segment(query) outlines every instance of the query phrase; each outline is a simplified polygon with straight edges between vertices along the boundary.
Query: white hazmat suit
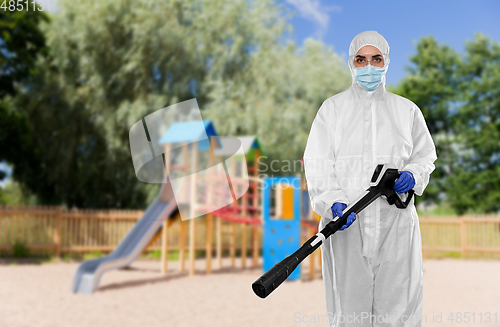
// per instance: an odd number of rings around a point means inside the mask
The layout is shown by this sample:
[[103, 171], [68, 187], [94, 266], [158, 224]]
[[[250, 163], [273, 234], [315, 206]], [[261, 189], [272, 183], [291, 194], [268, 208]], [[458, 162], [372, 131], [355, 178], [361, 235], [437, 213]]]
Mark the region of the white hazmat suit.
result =
[[[385, 73], [381, 83], [375, 91], [369, 92], [359, 86], [354, 77], [353, 59], [360, 48], [369, 45], [376, 47], [383, 55], [386, 70], [389, 63], [389, 45], [381, 35], [373, 30], [357, 34], [350, 46], [348, 63], [353, 77], [353, 84], [349, 89], [324, 101], [317, 114], [311, 128], [304, 155], [305, 172], [313, 210], [321, 216], [320, 230], [333, 218], [331, 207], [335, 202], [350, 204], [368, 188], [370, 179], [377, 165], [387, 163], [413, 174], [415, 181], [414, 192], [421, 196], [429, 181], [429, 176], [435, 167], [433, 163], [437, 158], [434, 144], [420, 109], [411, 101], [385, 90]], [[399, 209], [379, 198], [360, 213], [350, 227], [333, 235], [322, 244], [323, 275], [330, 326], [421, 326], [421, 319], [423, 292], [423, 273], [421, 239], [417, 213], [412, 200], [407, 209]]]

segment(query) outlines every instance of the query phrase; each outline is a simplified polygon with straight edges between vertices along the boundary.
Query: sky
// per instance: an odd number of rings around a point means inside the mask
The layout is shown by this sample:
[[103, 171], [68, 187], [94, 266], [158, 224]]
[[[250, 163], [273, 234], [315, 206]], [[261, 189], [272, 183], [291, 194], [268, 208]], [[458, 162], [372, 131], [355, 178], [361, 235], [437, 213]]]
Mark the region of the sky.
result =
[[387, 84], [395, 84], [406, 75], [405, 66], [410, 65], [409, 56], [415, 53], [415, 47], [417, 40], [424, 36], [433, 35], [439, 44], [447, 44], [460, 53], [464, 53], [464, 42], [473, 39], [476, 32], [481, 32], [496, 42], [500, 43], [500, 1], [491, 0], [463, 1], [459, 0], [451, 1], [442, 0], [410, 2], [402, 1], [338, 1], [316, 0], [284, 0], [285, 6], [294, 11], [294, 16], [290, 21], [294, 28], [294, 36], [299, 45], [308, 37], [318, 39], [329, 45], [347, 61], [349, 45], [355, 35], [366, 30], [374, 30], [383, 35], [390, 45], [390, 65], [386, 76]]
[[4, 162], [0, 162], [0, 170], [6, 173], [7, 175], [7, 177], [2, 180], [0, 180], [0, 187], [4, 187], [6, 184], [10, 182], [10, 178], [8, 178], [11, 174], [13, 169]]

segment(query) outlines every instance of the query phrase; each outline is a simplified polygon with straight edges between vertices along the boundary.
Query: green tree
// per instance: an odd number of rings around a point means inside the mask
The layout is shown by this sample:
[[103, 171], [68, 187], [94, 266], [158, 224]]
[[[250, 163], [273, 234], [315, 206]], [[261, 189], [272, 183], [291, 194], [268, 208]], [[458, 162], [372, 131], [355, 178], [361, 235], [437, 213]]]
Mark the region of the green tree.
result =
[[461, 157], [456, 164], [457, 168], [453, 175], [450, 175], [450, 185], [454, 192], [448, 192], [451, 205], [460, 213], [468, 211], [485, 212], [500, 212], [500, 88], [500, 45], [482, 34], [477, 34], [474, 39], [466, 43], [465, 59], [459, 70], [460, 79], [459, 100], [461, 105], [457, 107], [456, 124], [456, 133], [460, 139], [460, 145], [457, 150]]
[[439, 196], [451, 191], [446, 178], [449, 174], [453, 174], [456, 157], [453, 146], [456, 142], [454, 123], [453, 118], [455, 114], [454, 107], [457, 100], [457, 92], [459, 81], [457, 74], [458, 66], [461, 62], [461, 58], [453, 49], [446, 45], [439, 45], [432, 36], [420, 38], [416, 46], [416, 54], [410, 57], [411, 66], [407, 66], [408, 73], [393, 91], [413, 101], [421, 109], [437, 148], [438, 159], [435, 163], [436, 168], [431, 177], [431, 181], [424, 193], [424, 200], [428, 202], [439, 202]]
[[[271, 138], [266, 145], [273, 148], [283, 142], [294, 147], [294, 151], [304, 147], [307, 130], [322, 99], [340, 90], [345, 71], [336, 66], [338, 61], [332, 50], [312, 41], [302, 50], [293, 45], [284, 45], [282, 38], [289, 30], [283, 15], [283, 7], [270, 0], [210, 1], [206, 0], [166, 1], [93, 0], [77, 2], [60, 0], [58, 11], [44, 27], [51, 56], [37, 60], [37, 73], [20, 91], [14, 100], [16, 112], [28, 117], [27, 127], [34, 132], [33, 148], [38, 150], [36, 159], [42, 167], [38, 170], [28, 166], [22, 170], [15, 168], [16, 178], [24, 183], [46, 203], [64, 203], [81, 207], [142, 207], [158, 193], [158, 185], [144, 185], [135, 178], [128, 143], [128, 129], [145, 115], [168, 105], [196, 97], [201, 108], [211, 108], [205, 117], [215, 118], [222, 134], [234, 134], [233, 124], [225, 124], [225, 119], [232, 120], [242, 111], [246, 113], [236, 129], [238, 133], [258, 134], [262, 139]], [[225, 108], [230, 110], [226, 116], [219, 115]], [[222, 95], [228, 96], [225, 107]]]
[[[300, 165], [310, 128], [316, 113], [323, 101], [329, 97], [345, 90], [350, 86], [351, 78], [349, 70], [332, 48], [312, 39], [307, 39], [301, 49], [291, 42], [282, 48], [270, 48], [262, 50], [252, 56], [248, 68], [240, 72], [232, 80], [219, 80], [217, 86], [211, 96], [207, 116], [213, 119], [222, 135], [257, 135], [266, 153], [267, 159], [261, 162], [268, 164], [260, 167], [262, 173], [277, 175], [299, 173]], [[274, 160], [278, 160], [272, 165], [277, 171], [271, 171], [269, 163]]]
[[[45, 55], [47, 51], [45, 44], [45, 38], [39, 26], [43, 22], [48, 22], [48, 16], [40, 11], [8, 11], [0, 10], [0, 150], [0, 162], [5, 161], [16, 164], [18, 171], [24, 169], [26, 165], [30, 166], [32, 171], [40, 170], [40, 166], [35, 159], [37, 150], [33, 145], [31, 131], [27, 119], [23, 114], [14, 111], [12, 107], [7, 104], [5, 97], [16, 95], [15, 84], [29, 81], [35, 73], [35, 61], [39, 54]], [[0, 181], [5, 177], [5, 173], [0, 171]], [[35, 178], [34, 174], [29, 176]]]
[[33, 205], [37, 203], [37, 199], [27, 190], [21, 184], [13, 182], [10, 182], [0, 189], [0, 204], [7, 205]]
[[430, 184], [425, 193], [426, 199], [437, 202], [440, 192], [458, 214], [469, 211], [482, 212], [494, 212], [500, 210], [500, 143], [498, 142], [500, 134], [500, 105], [498, 85], [500, 81], [500, 70], [498, 66], [500, 58], [500, 46], [482, 35], [477, 33], [474, 40], [467, 42], [464, 56], [460, 56], [452, 49], [445, 45], [439, 45], [432, 36], [423, 38], [417, 44], [417, 54], [410, 58], [413, 66], [409, 68], [409, 73], [397, 87], [395, 92], [412, 100], [421, 108], [437, 146], [438, 158], [436, 162], [436, 172], [432, 175]]
[[48, 16], [44, 13], [40, 11], [8, 11], [0, 10], [0, 99], [9, 94], [15, 94], [14, 84], [27, 79], [33, 74], [35, 67], [35, 61], [39, 53], [46, 53], [45, 38], [39, 27], [40, 23], [48, 21]]

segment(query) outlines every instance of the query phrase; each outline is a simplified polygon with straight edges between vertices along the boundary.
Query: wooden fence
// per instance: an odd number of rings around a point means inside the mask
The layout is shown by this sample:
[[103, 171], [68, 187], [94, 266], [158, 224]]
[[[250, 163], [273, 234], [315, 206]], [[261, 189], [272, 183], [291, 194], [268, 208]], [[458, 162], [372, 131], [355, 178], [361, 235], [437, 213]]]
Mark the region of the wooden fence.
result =
[[[26, 247], [32, 254], [47, 255], [53, 255], [87, 253], [95, 251], [106, 252], [112, 251], [143, 215], [143, 211], [123, 210], [67, 210], [60, 207], [50, 207], [40, 206], [36, 207], [0, 206], [0, 253], [11, 253], [16, 242]], [[174, 223], [168, 230], [168, 249], [175, 252], [179, 249], [180, 223]], [[196, 232], [195, 249], [202, 250], [206, 248], [205, 236], [206, 232], [205, 219], [199, 219], [196, 225]], [[232, 227], [230, 223], [222, 223], [222, 250], [229, 250], [231, 242], [230, 236]], [[161, 237], [150, 246], [148, 250], [161, 250]], [[251, 229], [247, 228], [247, 249], [251, 249]], [[241, 229], [237, 228], [236, 233], [236, 239], [241, 240]], [[235, 251], [241, 251], [241, 242], [237, 241]], [[212, 249], [216, 248], [216, 242], [214, 238]]]
[[491, 257], [500, 258], [500, 217], [497, 215], [470, 215], [459, 217], [420, 217], [420, 226], [422, 237], [422, 246], [424, 253], [435, 252], [449, 252], [459, 254], [463, 257]]
[[[95, 251], [108, 252], [114, 249], [142, 215], [144, 211], [116, 210], [67, 210], [60, 207], [16, 207], [0, 206], [0, 253], [10, 253], [17, 242], [29, 249], [31, 253], [53, 255], [84, 253]], [[448, 252], [455, 253], [463, 257], [500, 257], [500, 216], [484, 215], [482, 216], [444, 217], [420, 217], [420, 224], [424, 254], [433, 252], [444, 253]], [[177, 251], [179, 242], [179, 223], [175, 223], [168, 230], [168, 245], [169, 251]], [[196, 226], [196, 249], [205, 249], [205, 236], [206, 232], [205, 219], [200, 219]], [[224, 248], [229, 250], [231, 225], [224, 223], [222, 231]], [[161, 239], [151, 245], [150, 250], [161, 250]], [[237, 228], [236, 240], [241, 240], [241, 229]], [[251, 248], [251, 236], [247, 235], [247, 249]], [[237, 251], [241, 246], [241, 242], [237, 241], [238, 246]], [[214, 238], [212, 249], [216, 246]], [[247, 228], [246, 232], [250, 233], [251, 229]]]

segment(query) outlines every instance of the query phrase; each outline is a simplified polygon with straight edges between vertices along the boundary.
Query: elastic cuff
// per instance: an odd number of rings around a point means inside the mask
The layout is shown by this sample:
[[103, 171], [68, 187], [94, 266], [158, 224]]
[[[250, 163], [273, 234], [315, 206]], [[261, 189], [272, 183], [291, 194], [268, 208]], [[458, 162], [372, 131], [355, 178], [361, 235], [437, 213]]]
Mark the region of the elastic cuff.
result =
[[403, 170], [411, 172], [415, 181], [415, 184], [414, 189], [416, 194], [419, 195], [421, 195], [421, 193], [419, 194], [418, 189], [419, 191], [422, 185], [422, 178], [419, 173], [415, 171], [412, 169], [405, 168]]

